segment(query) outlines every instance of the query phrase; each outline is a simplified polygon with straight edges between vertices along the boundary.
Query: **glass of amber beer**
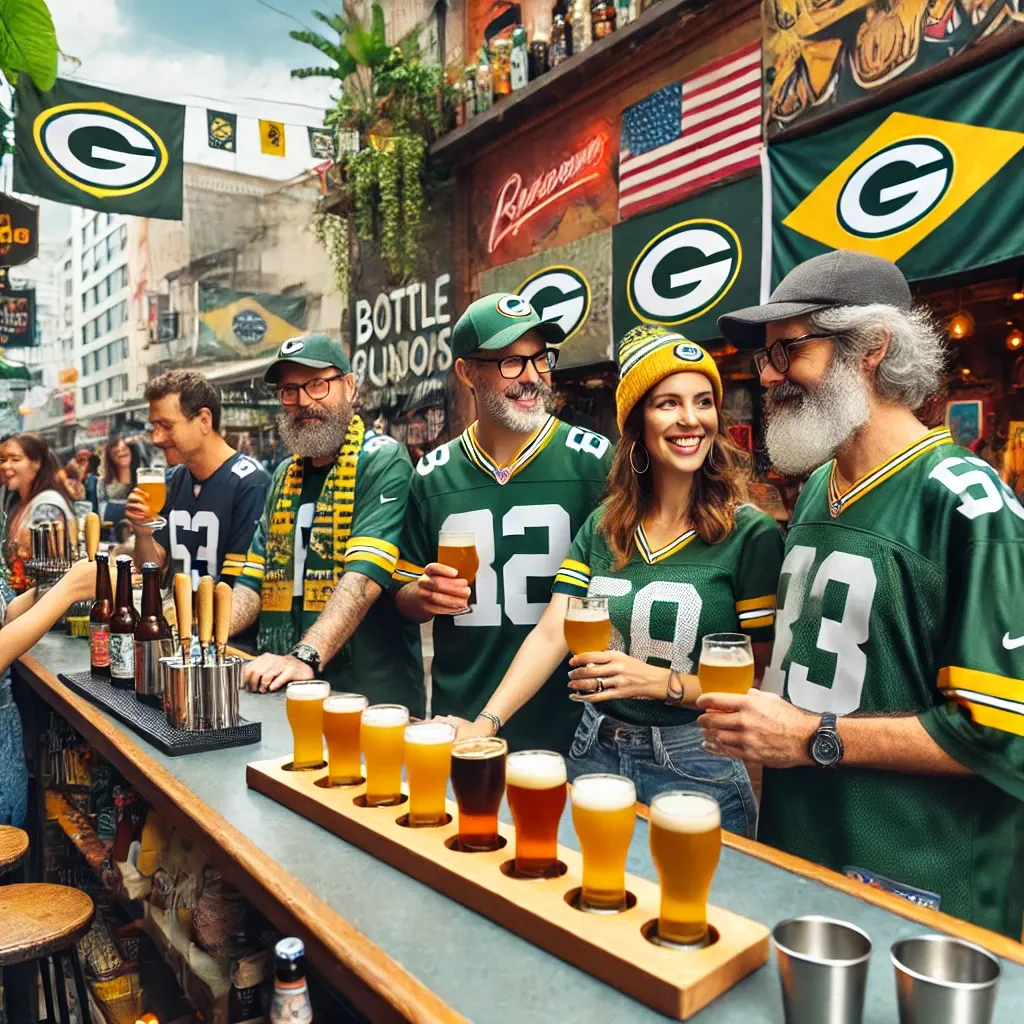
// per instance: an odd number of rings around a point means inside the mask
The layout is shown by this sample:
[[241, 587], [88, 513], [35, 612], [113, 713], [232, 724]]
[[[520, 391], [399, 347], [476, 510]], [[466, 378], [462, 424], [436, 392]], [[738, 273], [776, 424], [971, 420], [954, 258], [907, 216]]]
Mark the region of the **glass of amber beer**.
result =
[[360, 755], [360, 732], [362, 711], [368, 706], [368, 699], [362, 695], [351, 693], [329, 695], [323, 705], [323, 732], [327, 741], [328, 761], [328, 784], [332, 786], [346, 786], [362, 782]]
[[686, 947], [698, 947], [706, 943], [708, 933], [706, 911], [710, 885], [719, 860], [721, 843], [720, 809], [716, 800], [702, 793], [679, 790], [661, 792], [651, 800], [649, 811], [649, 835], [652, 858], [661, 883], [661, 900], [658, 924], [658, 941], [662, 944]]
[[402, 802], [401, 778], [404, 750], [404, 731], [409, 719], [409, 712], [405, 706], [394, 704], [378, 704], [367, 707], [361, 714], [360, 740], [365, 762], [366, 792], [364, 801], [371, 806], [388, 806]]
[[571, 791], [572, 815], [583, 858], [583, 878], [579, 903], [580, 909], [600, 913], [615, 913], [626, 909], [625, 863], [634, 828], [636, 795], [633, 781], [626, 777], [610, 774], [581, 775], [573, 781]]
[[562, 756], [554, 751], [535, 750], [514, 752], [508, 756], [506, 766], [507, 796], [516, 831], [515, 867], [518, 874], [531, 877], [542, 877], [557, 868], [557, 838], [559, 824], [566, 800], [566, 766]]
[[158, 467], [138, 468], [137, 473], [136, 487], [144, 494], [151, 518], [141, 525], [151, 529], [160, 529], [167, 525], [167, 520], [160, 515], [166, 501], [166, 486], [165, 469]]
[[507, 742], [496, 737], [455, 740], [452, 748], [451, 779], [459, 810], [458, 835], [460, 848], [464, 851], [473, 852], [488, 851], [500, 848], [497, 817], [505, 787]]
[[595, 598], [569, 597], [567, 610], [564, 622], [564, 634], [567, 646], [575, 656], [590, 652], [601, 652], [607, 649], [611, 639], [611, 625], [609, 620], [607, 598]]
[[754, 684], [754, 662], [749, 635], [733, 633], [717, 633], [704, 635], [698, 670], [698, 676], [702, 692], [746, 693]]
[[288, 683], [286, 690], [286, 714], [293, 733], [294, 748], [293, 755], [293, 768], [299, 771], [323, 766], [323, 703], [330, 694], [330, 685], [327, 681], [313, 680]]
[[455, 738], [455, 728], [446, 723], [425, 721], [411, 724], [405, 727], [404, 734], [405, 760], [409, 792], [408, 825], [414, 827], [441, 826], [447, 822], [446, 801], [447, 783], [451, 766], [452, 745]]
[[[447, 531], [443, 530], [439, 532], [437, 562], [457, 569], [460, 578], [465, 579], [472, 588], [479, 566], [479, 558], [476, 546], [475, 533], [463, 531]], [[467, 607], [454, 613], [458, 615], [467, 613], [471, 610], [467, 602]]]

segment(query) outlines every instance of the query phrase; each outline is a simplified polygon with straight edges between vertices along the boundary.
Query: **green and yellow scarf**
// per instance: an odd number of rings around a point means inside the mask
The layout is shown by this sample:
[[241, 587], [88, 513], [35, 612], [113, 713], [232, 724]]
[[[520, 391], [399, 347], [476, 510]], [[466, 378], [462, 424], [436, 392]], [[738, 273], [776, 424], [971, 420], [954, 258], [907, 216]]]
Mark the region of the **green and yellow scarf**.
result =
[[294, 541], [297, 511], [303, 483], [303, 458], [295, 454], [280, 479], [279, 488], [271, 503], [273, 510], [268, 526], [262, 592], [262, 602], [258, 642], [260, 650], [280, 654], [287, 653], [316, 620], [339, 581], [345, 566], [345, 551], [352, 527], [358, 457], [364, 441], [365, 427], [360, 417], [353, 416], [337, 459], [326, 479], [316, 504], [304, 576], [301, 628], [296, 632], [292, 614], [294, 562]]

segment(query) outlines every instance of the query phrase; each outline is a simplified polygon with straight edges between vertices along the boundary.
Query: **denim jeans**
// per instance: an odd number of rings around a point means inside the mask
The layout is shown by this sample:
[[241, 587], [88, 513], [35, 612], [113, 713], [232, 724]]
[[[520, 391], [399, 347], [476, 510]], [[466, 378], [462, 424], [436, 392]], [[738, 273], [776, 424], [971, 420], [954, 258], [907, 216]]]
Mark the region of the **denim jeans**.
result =
[[[649, 805], [655, 794], [670, 789], [685, 789], [704, 793], [716, 799], [721, 807], [722, 827], [735, 833], [754, 838], [758, 806], [743, 762], [707, 753], [702, 746], [702, 731], [695, 723], [669, 727], [651, 727], [628, 724], [601, 714], [592, 704], [586, 704], [569, 752], [568, 771], [570, 780], [587, 773], [609, 773], [627, 776], [635, 782], [638, 802]], [[602, 719], [616, 727], [614, 740], [609, 743], [598, 737]]]

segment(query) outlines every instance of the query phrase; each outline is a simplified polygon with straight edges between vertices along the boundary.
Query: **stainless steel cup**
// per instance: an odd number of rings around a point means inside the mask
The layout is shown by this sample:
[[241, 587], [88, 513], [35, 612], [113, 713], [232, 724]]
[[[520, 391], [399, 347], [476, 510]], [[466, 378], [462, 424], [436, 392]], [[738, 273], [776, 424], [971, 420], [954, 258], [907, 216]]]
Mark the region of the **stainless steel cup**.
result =
[[818, 916], [806, 916], [780, 922], [773, 931], [781, 981], [785, 1024], [861, 1024], [866, 982], [872, 945], [869, 935], [849, 923]]
[[979, 946], [953, 937], [938, 934], [902, 939], [893, 944], [890, 953], [895, 969], [898, 1007], [900, 1024], [988, 1024], [992, 1020], [1001, 968], [997, 959]]
[[238, 692], [241, 680], [242, 659], [238, 657], [227, 657], [214, 664], [211, 659], [201, 670], [203, 697], [203, 727], [207, 729], [219, 729], [235, 727], [238, 723]]
[[161, 659], [173, 657], [174, 645], [172, 639], [160, 640], [135, 641], [134, 648], [135, 690], [137, 699], [158, 709], [163, 709], [163, 681], [160, 669]]
[[203, 726], [203, 695], [199, 661], [183, 663], [179, 654], [172, 657], [161, 658], [159, 662], [163, 691], [163, 709], [168, 724], [174, 728], [200, 732]]

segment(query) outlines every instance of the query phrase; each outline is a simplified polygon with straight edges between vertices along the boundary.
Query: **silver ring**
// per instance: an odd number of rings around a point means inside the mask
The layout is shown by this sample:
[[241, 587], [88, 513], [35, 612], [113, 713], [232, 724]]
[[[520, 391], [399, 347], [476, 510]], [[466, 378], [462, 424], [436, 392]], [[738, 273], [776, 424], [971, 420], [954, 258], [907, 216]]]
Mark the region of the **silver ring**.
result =
[[702, 740], [702, 747], [704, 751], [713, 755], [721, 756], [721, 752], [720, 748], [716, 742], [709, 740]]
[[597, 683], [597, 692], [603, 692], [604, 688], [604, 682], [601, 677], [597, 677], [596, 681]]

